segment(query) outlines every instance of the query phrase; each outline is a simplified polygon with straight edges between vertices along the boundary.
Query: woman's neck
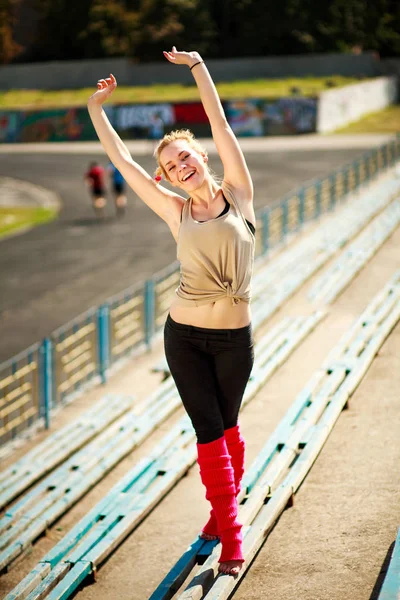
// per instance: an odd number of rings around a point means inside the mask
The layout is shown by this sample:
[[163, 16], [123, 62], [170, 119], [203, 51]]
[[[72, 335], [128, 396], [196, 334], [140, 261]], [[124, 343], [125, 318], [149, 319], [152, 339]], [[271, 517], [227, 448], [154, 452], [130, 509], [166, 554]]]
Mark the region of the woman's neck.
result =
[[215, 181], [215, 180], [210, 178], [204, 181], [201, 187], [194, 191], [191, 195], [192, 201], [196, 204], [201, 205], [208, 208], [214, 201], [218, 194], [221, 188]]

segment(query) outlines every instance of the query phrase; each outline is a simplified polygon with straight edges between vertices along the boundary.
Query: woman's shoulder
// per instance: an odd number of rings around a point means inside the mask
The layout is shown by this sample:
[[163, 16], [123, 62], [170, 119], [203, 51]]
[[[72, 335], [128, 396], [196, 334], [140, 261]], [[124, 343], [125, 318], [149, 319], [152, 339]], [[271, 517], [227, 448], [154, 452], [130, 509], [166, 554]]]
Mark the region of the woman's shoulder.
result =
[[253, 199], [253, 195], [252, 190], [246, 189], [245, 187], [241, 188], [234, 186], [224, 179], [221, 184], [221, 188], [224, 195], [227, 199], [230, 204], [237, 204], [235, 203], [244, 204], [251, 203]]
[[187, 200], [181, 196], [177, 195], [171, 195], [169, 198], [168, 207], [165, 221], [166, 220], [169, 225], [172, 223], [180, 223], [183, 212], [187, 204]]

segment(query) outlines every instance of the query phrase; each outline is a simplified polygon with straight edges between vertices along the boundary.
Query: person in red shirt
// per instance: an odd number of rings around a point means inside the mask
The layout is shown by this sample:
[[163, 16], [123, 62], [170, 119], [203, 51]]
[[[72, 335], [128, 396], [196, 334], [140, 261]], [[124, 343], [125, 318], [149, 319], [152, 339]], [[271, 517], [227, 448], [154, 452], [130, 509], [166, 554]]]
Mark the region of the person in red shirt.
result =
[[105, 171], [103, 167], [96, 162], [92, 162], [89, 166], [89, 168], [84, 177], [93, 199], [93, 206], [95, 211], [98, 216], [103, 217], [104, 215], [104, 210], [106, 202], [105, 198], [104, 179]]

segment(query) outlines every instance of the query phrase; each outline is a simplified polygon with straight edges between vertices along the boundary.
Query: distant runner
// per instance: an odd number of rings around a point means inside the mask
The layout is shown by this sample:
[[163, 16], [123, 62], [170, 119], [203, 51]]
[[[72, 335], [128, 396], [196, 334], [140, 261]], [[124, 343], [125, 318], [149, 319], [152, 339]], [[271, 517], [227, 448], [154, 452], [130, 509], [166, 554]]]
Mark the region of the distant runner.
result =
[[84, 178], [92, 196], [93, 207], [97, 216], [103, 219], [105, 206], [106, 205], [104, 183], [105, 169], [96, 162], [92, 162], [89, 166], [89, 170], [85, 174]]
[[159, 140], [164, 134], [164, 123], [161, 117], [157, 112], [156, 114], [152, 115], [151, 119], [151, 123], [149, 129], [149, 136], [151, 139], [159, 141]]
[[120, 171], [116, 168], [112, 162], [110, 162], [107, 168], [111, 178], [112, 182], [112, 186], [115, 198], [115, 202], [116, 212], [118, 216], [123, 216], [125, 213], [127, 203], [127, 199], [125, 193], [125, 181]]

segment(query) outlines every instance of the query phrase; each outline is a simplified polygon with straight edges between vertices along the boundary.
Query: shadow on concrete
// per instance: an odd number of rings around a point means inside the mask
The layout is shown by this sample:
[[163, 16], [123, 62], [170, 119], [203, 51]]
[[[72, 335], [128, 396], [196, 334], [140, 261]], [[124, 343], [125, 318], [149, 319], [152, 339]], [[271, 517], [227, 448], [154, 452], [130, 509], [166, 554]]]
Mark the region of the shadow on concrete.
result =
[[395, 541], [393, 541], [388, 550], [382, 565], [377, 579], [371, 594], [369, 600], [378, 600], [380, 592], [388, 570], [391, 558], [395, 544]]

